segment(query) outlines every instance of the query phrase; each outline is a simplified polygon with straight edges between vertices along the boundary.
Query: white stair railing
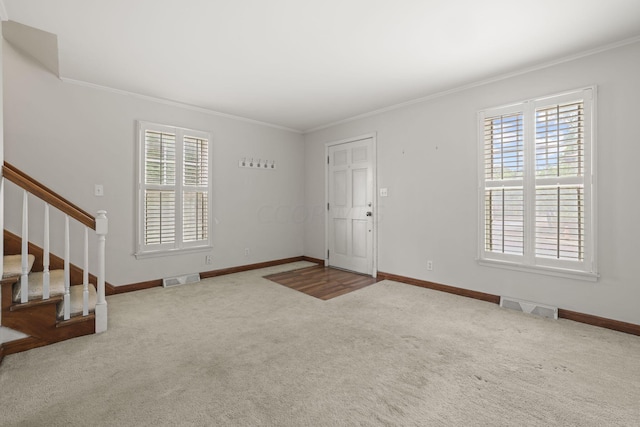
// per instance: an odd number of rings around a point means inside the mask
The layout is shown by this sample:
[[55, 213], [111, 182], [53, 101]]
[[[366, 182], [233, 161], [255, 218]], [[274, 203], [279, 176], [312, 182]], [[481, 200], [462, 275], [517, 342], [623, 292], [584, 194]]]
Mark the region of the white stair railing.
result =
[[[28, 250], [29, 246], [28, 233], [29, 206], [28, 197], [30, 193], [44, 201], [43, 270], [43, 286], [42, 299], [50, 299], [50, 223], [49, 206], [53, 205], [65, 214], [64, 237], [64, 275], [63, 314], [64, 321], [70, 319], [71, 310], [70, 249], [70, 217], [84, 224], [84, 235], [82, 285], [82, 316], [89, 316], [89, 228], [95, 229], [97, 237], [97, 262], [98, 266], [95, 313], [95, 333], [107, 331], [107, 305], [105, 291], [105, 259], [106, 237], [108, 229], [108, 221], [105, 210], [98, 211], [97, 216], [94, 218], [62, 198], [44, 186], [16, 169], [12, 166], [5, 163], [0, 181], [0, 212], [2, 216], [0, 223], [3, 227], [5, 199], [4, 183], [6, 179], [22, 188], [23, 203], [22, 210], [21, 239], [21, 272], [20, 279], [21, 303], [27, 303], [29, 299], [29, 257]], [[4, 253], [4, 239], [0, 239], [0, 254]], [[0, 255], [0, 271], [3, 271], [3, 259]]]
[[98, 265], [97, 288], [97, 303], [95, 308], [96, 328], [96, 333], [107, 331], [107, 304], [105, 296], [105, 258], [106, 236], [108, 229], [108, 221], [105, 210], [99, 210], [95, 220], [96, 226], [95, 230], [98, 237]]
[[89, 313], [89, 279], [88, 275], [89, 265], [89, 258], [88, 251], [89, 253], [88, 233], [88, 229], [86, 226], [84, 229], [84, 255], [83, 278], [83, 316], [87, 316]]
[[50, 295], [50, 259], [49, 252], [50, 248], [49, 235], [49, 204], [45, 202], [44, 211], [44, 225], [43, 248], [43, 299], [49, 299]]
[[21, 262], [21, 303], [25, 303], [28, 302], [28, 276], [29, 272], [28, 251], [28, 194], [26, 190], [23, 190], [22, 229]]
[[69, 219], [68, 215], [65, 215], [64, 240], [64, 287], [63, 306], [64, 304], [63, 316], [64, 320], [70, 320], [70, 249], [69, 224]]

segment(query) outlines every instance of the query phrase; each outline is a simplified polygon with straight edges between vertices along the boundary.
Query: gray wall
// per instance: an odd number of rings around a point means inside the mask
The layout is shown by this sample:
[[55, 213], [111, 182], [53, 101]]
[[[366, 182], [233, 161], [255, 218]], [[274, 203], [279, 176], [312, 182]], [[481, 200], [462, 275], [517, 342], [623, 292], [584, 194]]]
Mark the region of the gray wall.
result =
[[[299, 134], [275, 128], [191, 110], [122, 94], [63, 82], [4, 42], [5, 159], [89, 212], [106, 209], [109, 220], [109, 234], [107, 238], [107, 280], [116, 286], [170, 276], [303, 255], [303, 222], [291, 212], [304, 205], [304, 152], [303, 137]], [[213, 139], [213, 232], [214, 248], [212, 252], [138, 260], [133, 255], [135, 248], [135, 217], [136, 119], [212, 132]], [[240, 169], [237, 161], [246, 155], [278, 162], [276, 171]], [[35, 199], [32, 204], [34, 212], [30, 221], [30, 241], [42, 242], [42, 218]], [[62, 217], [52, 214], [53, 250], [62, 255], [61, 239]], [[6, 208], [7, 229], [19, 231], [19, 209]], [[104, 197], [93, 196], [94, 184], [104, 184]], [[72, 260], [81, 265], [81, 253], [72, 250]], [[9, 188], [10, 203], [15, 204], [17, 191]], [[205, 254], [212, 254], [213, 265], [205, 265]], [[250, 248], [250, 256], [245, 256], [244, 247]]]
[[[305, 187], [307, 210], [321, 213], [325, 194], [324, 179], [324, 143], [377, 131], [378, 153], [378, 188], [389, 188], [389, 196], [378, 200], [378, 270], [464, 288], [519, 298], [604, 317], [640, 324], [639, 248], [640, 234], [638, 184], [640, 180], [640, 138], [636, 128], [640, 111], [640, 42], [516, 76], [314, 132], [305, 136]], [[480, 266], [476, 263], [478, 211], [477, 180], [477, 112], [482, 109], [596, 84], [598, 88], [597, 123], [598, 198], [599, 260], [600, 281], [592, 282]], [[305, 255], [324, 259], [324, 213], [310, 216], [305, 228]], [[433, 272], [426, 269], [426, 259], [434, 260]]]

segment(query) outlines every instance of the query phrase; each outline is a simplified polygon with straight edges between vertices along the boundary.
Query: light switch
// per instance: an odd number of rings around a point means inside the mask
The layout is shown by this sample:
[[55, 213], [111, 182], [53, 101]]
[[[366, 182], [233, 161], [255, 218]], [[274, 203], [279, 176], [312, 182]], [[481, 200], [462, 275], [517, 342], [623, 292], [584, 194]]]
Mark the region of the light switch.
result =
[[94, 195], [100, 197], [104, 195], [104, 192], [103, 185], [99, 184], [95, 184], [94, 189]]
[[388, 189], [386, 188], [380, 188], [380, 197], [387, 197], [388, 195]]

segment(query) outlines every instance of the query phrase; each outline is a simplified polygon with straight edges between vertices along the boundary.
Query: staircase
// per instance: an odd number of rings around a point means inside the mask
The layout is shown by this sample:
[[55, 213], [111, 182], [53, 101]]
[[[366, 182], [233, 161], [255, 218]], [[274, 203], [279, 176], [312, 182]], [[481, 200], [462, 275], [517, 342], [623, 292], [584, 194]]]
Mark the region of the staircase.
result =
[[[5, 332], [9, 327], [16, 339], [0, 341], [0, 360], [6, 355], [80, 336], [105, 331], [107, 327], [107, 306], [105, 298], [104, 265], [104, 252], [107, 223], [105, 212], [100, 210], [96, 219], [6, 162], [2, 170], [3, 176], [0, 185], [0, 208], [10, 205], [4, 201], [6, 195], [4, 189], [5, 181], [11, 182], [23, 190], [22, 217], [22, 232], [20, 237], [4, 229], [4, 239], [0, 240], [0, 252], [4, 254], [0, 261], [2, 275], [0, 294], [0, 325]], [[44, 212], [44, 243], [42, 248], [28, 241], [29, 209], [29, 194], [34, 195], [44, 204], [40, 207]], [[59, 257], [49, 252], [49, 206], [56, 208], [64, 214], [64, 257]], [[80, 268], [70, 263], [70, 230], [69, 223], [73, 219], [84, 225], [84, 266]], [[89, 274], [89, 233], [91, 229], [95, 230], [97, 241], [98, 276]]]
[[90, 334], [95, 331], [95, 309], [97, 298], [95, 287], [91, 285], [87, 286], [87, 315], [83, 315], [84, 285], [69, 286], [70, 314], [69, 320], [64, 321], [64, 307], [65, 291], [64, 270], [52, 270], [49, 274], [49, 288], [50, 294], [48, 298], [43, 298], [44, 279], [45, 273], [31, 271], [35, 258], [31, 253], [28, 257], [29, 267], [28, 303], [21, 303], [21, 255], [4, 256], [4, 270], [2, 284], [2, 325], [27, 335], [29, 337], [5, 343], [5, 354], [8, 354], [53, 343], [75, 337]]

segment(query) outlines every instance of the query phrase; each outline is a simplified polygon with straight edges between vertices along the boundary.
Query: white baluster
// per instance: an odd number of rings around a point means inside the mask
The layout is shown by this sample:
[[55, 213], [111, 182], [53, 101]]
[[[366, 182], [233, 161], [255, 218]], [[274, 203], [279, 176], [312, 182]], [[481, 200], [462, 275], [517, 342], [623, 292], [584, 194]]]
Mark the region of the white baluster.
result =
[[83, 316], [87, 316], [89, 311], [89, 280], [88, 276], [89, 268], [89, 258], [88, 253], [89, 249], [88, 244], [88, 227], [85, 227], [84, 232], [84, 259], [83, 282]]
[[21, 303], [25, 303], [28, 302], [28, 276], [29, 272], [28, 259], [28, 194], [25, 189], [23, 192], [23, 201], [22, 224], [22, 236], [21, 273]]
[[69, 240], [69, 217], [65, 215], [64, 255], [64, 281], [65, 291], [63, 299], [64, 309], [64, 320], [70, 319], [70, 287], [69, 250], [70, 245]]
[[44, 208], [44, 233], [43, 256], [43, 299], [48, 299], [50, 296], [50, 258], [49, 229], [49, 204], [45, 203]]
[[108, 220], [106, 216], [106, 211], [98, 211], [96, 218], [96, 226], [95, 230], [98, 237], [98, 266], [97, 289], [97, 303], [95, 309], [95, 332], [98, 333], [103, 332], [107, 330], [107, 304], [105, 296], [105, 254], [106, 236], [108, 229]]

